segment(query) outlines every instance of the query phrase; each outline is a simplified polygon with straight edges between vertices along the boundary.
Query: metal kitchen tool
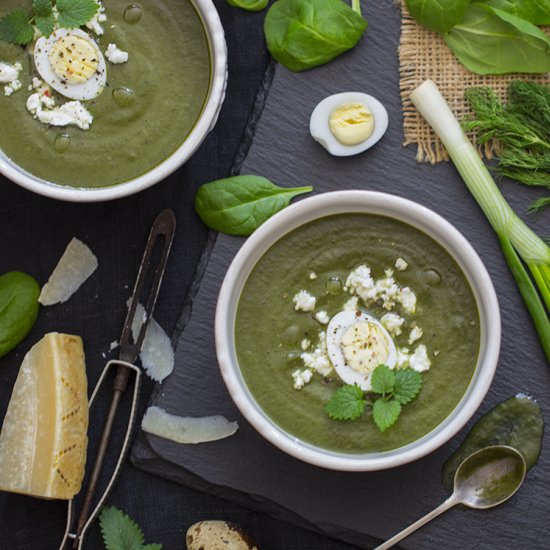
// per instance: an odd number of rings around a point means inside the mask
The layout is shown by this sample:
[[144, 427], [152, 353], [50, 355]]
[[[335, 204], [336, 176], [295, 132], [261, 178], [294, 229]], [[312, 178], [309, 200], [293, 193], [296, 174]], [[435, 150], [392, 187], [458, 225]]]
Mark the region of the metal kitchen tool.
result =
[[522, 454], [514, 448], [503, 445], [497, 445], [484, 448], [468, 456], [459, 466], [455, 474], [454, 483], [454, 491], [448, 499], [435, 509], [375, 549], [376, 550], [387, 550], [428, 522], [457, 504], [461, 504], [476, 509], [488, 509], [503, 503], [516, 493], [523, 482], [526, 472], [526, 464]]
[[[99, 389], [105, 380], [110, 368], [117, 367], [113, 385], [113, 395], [90, 478], [78, 519], [75, 531], [71, 532], [73, 520], [73, 501], [69, 501], [67, 524], [60, 550], [67, 549], [67, 542], [72, 541], [72, 549], [81, 549], [85, 534], [99, 513], [116, 480], [127, 451], [136, 413], [141, 377], [141, 369], [133, 364], [138, 358], [159, 291], [175, 230], [176, 222], [173, 210], [165, 209], [157, 217], [151, 229], [129, 306], [120, 342], [119, 360], [109, 361], [103, 371], [90, 399], [90, 408], [93, 404]], [[114, 423], [123, 394], [127, 388], [131, 371], [135, 371], [134, 391], [126, 435], [114, 470], [105, 490], [92, 510], [93, 500], [108, 447]], [[146, 283], [151, 276], [152, 278], [143, 316], [138, 337], [134, 340], [132, 336], [132, 326], [140, 298]], [[160, 256], [157, 262], [153, 265], [153, 253], [159, 240], [162, 240]]]

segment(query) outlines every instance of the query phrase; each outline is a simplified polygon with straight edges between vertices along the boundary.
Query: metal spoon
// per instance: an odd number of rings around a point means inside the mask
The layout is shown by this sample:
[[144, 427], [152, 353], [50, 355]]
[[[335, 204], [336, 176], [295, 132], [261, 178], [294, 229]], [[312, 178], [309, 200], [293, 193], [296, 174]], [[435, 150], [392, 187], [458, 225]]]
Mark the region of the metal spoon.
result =
[[415, 531], [422, 526], [444, 512], [458, 504], [463, 504], [474, 509], [486, 509], [499, 505], [516, 493], [525, 478], [526, 470], [525, 460], [520, 452], [510, 446], [498, 445], [484, 448], [467, 457], [459, 466], [455, 474], [454, 483], [454, 490], [451, 496], [438, 507], [375, 549], [376, 550], [386, 550]]

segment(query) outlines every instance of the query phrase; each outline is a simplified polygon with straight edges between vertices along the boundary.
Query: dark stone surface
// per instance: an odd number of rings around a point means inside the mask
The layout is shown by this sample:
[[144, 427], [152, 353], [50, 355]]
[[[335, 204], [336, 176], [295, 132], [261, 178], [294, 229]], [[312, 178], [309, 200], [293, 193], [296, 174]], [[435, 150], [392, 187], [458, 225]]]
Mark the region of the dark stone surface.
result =
[[[134, 450], [134, 461], [149, 470], [279, 516], [284, 511], [336, 537], [368, 548], [375, 540], [388, 537], [437, 505], [447, 496], [439, 481], [441, 465], [462, 440], [474, 420], [497, 403], [519, 391], [534, 394], [548, 419], [550, 372], [529, 317], [499, 249], [495, 235], [451, 164], [445, 163], [434, 167], [415, 163], [413, 148], [402, 149], [402, 123], [398, 78], [399, 8], [392, 2], [365, 3], [364, 12], [370, 23], [366, 36], [355, 50], [327, 66], [296, 75], [278, 66], [268, 100], [242, 173], [260, 173], [285, 186], [313, 184], [317, 193], [338, 189], [365, 189], [383, 191], [410, 198], [436, 211], [456, 226], [474, 246], [490, 272], [499, 297], [503, 321], [503, 336], [501, 356], [494, 383], [481, 407], [467, 427], [442, 448], [421, 460], [389, 471], [362, 474], [333, 472], [313, 467], [290, 458], [262, 439], [237, 411], [226, 390], [217, 369], [212, 325], [216, 298], [223, 275], [242, 240], [220, 235], [217, 240], [193, 306], [192, 316], [178, 343], [176, 371], [156, 390], [153, 403], [179, 415], [223, 414], [239, 420], [240, 430], [228, 440], [197, 446], [182, 446], [151, 436], [142, 436]], [[455, 508], [402, 543], [404, 548], [450, 550], [474, 547], [481, 549], [547, 548], [550, 531], [547, 515], [550, 504], [548, 438], [547, 434], [539, 464], [530, 472], [522, 489], [510, 502], [494, 510], [482, 512]], [[389, 132], [375, 148], [357, 157], [340, 159], [332, 157], [308, 136], [309, 113], [326, 95], [348, 90], [361, 90], [380, 98], [390, 113]], [[518, 213], [524, 215], [528, 204], [538, 196], [537, 192], [506, 181], [502, 190]], [[526, 216], [527, 221], [542, 234], [549, 234], [549, 212], [536, 218]]]

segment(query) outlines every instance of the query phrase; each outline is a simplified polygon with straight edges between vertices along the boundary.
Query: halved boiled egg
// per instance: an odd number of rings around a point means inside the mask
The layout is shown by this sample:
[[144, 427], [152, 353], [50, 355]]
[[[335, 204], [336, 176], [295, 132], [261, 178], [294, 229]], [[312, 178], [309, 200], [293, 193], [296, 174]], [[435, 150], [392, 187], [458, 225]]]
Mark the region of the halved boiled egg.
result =
[[79, 29], [62, 29], [55, 30], [48, 38], [42, 37], [37, 40], [34, 51], [34, 59], [37, 70], [43, 80], [55, 90], [67, 98], [77, 100], [89, 100], [98, 96], [104, 89], [106, 82], [106, 65], [104, 57], [95, 41], [86, 33]]
[[347, 384], [357, 383], [364, 391], [369, 391], [371, 387], [371, 375], [375, 368], [382, 363], [392, 369], [395, 367], [397, 359], [396, 347], [390, 335], [377, 319], [362, 311], [342, 311], [334, 316], [330, 321], [327, 330], [326, 342], [328, 355], [338, 376]]
[[314, 110], [310, 119], [310, 132], [313, 138], [318, 142], [330, 153], [335, 156], [349, 156], [359, 154], [376, 144], [384, 134], [388, 125], [388, 114], [382, 103], [372, 96], [364, 93], [356, 92], [346, 92], [329, 96], [320, 102]]

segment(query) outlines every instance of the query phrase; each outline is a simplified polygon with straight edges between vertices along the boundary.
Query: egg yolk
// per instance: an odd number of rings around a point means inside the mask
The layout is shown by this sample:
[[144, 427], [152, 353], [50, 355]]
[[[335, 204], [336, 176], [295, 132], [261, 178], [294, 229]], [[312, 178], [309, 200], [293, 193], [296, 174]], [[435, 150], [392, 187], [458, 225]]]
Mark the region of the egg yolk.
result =
[[380, 326], [375, 323], [367, 321], [359, 321], [350, 326], [342, 335], [341, 348], [347, 365], [357, 372], [368, 375], [379, 365], [385, 363], [389, 356], [389, 344], [385, 335]]
[[357, 145], [365, 141], [370, 137], [374, 130], [374, 117], [370, 110], [362, 103], [346, 103], [336, 108], [331, 114], [329, 118], [329, 126], [331, 131], [337, 140], [341, 143], [348, 146]]
[[81, 84], [86, 82], [92, 78], [97, 71], [99, 60], [95, 47], [88, 41], [80, 37], [68, 35], [60, 38], [54, 43], [48, 55], [49, 61], [55, 73], [69, 84]]

